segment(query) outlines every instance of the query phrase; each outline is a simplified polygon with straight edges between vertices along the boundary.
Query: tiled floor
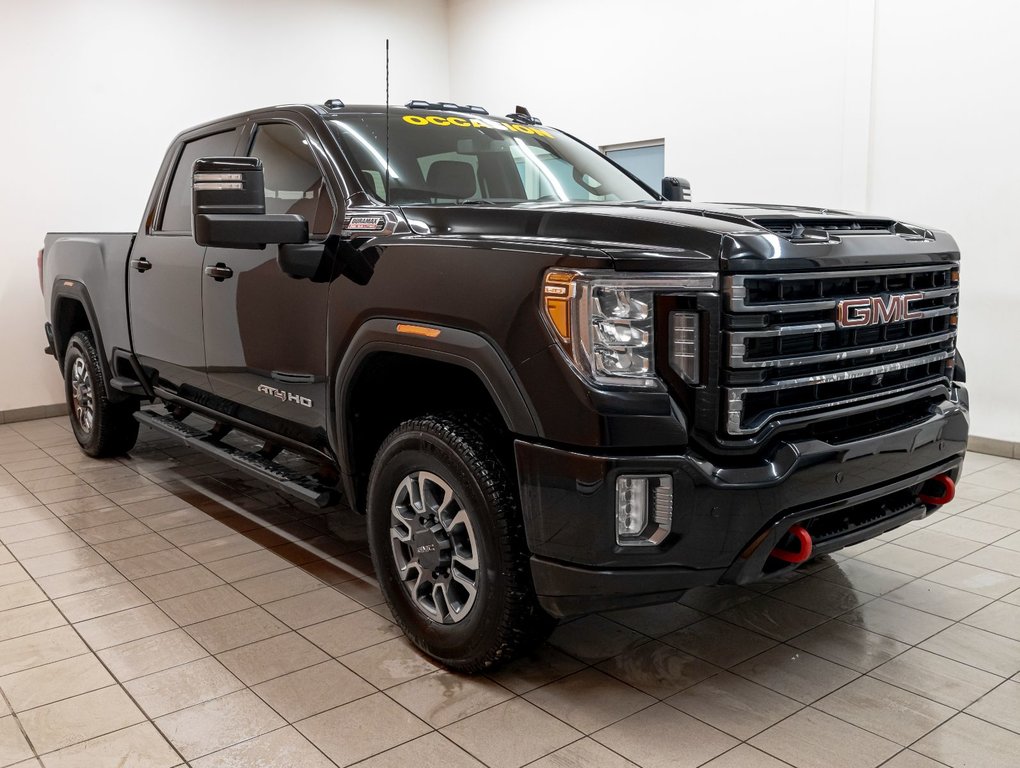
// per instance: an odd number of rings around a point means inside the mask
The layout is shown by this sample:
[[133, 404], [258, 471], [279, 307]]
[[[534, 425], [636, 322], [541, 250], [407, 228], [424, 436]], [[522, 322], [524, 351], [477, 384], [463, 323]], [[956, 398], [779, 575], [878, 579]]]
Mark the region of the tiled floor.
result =
[[[373, 581], [359, 517], [339, 511], [329, 520], [217, 465], [147, 434], [129, 459], [95, 462], [80, 454], [63, 418], [0, 427], [0, 765], [93, 768], [373, 766], [597, 767], [754, 766], [1020, 766], [1020, 462], [971, 454], [957, 500], [928, 519], [822, 560], [783, 584], [696, 590], [676, 604], [589, 617], [561, 626], [541, 653], [487, 677], [467, 678], [440, 671], [410, 648], [389, 618]], [[328, 534], [327, 521], [343, 532], [341, 539]]]

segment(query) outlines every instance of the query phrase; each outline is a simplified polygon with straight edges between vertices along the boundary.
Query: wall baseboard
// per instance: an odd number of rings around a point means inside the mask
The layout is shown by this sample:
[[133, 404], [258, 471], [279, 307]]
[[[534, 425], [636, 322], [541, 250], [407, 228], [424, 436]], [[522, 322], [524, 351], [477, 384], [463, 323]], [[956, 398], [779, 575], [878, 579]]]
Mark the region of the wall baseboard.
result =
[[18, 422], [40, 419], [62, 416], [66, 415], [68, 411], [66, 403], [57, 403], [59, 404], [46, 405], [0, 411], [0, 424], [8, 424]]
[[997, 439], [974, 436], [970, 436], [968, 442], [968, 450], [981, 453], [1003, 457], [1010, 458], [1020, 459], [1020, 443]]

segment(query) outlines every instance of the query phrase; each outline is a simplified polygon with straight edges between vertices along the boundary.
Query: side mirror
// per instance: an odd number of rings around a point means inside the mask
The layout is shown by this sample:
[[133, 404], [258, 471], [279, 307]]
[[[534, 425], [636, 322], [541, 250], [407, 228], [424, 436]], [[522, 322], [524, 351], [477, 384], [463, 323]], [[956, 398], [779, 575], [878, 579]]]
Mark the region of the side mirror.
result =
[[661, 185], [661, 193], [665, 199], [670, 201], [691, 202], [691, 188], [690, 184], [686, 179], [675, 177], [663, 177]]
[[304, 217], [290, 214], [266, 214], [263, 168], [260, 159], [245, 157], [230, 158], [199, 158], [193, 166], [192, 198], [193, 230], [196, 243], [201, 246], [229, 248], [264, 249], [267, 244], [299, 244], [308, 242], [308, 223]]

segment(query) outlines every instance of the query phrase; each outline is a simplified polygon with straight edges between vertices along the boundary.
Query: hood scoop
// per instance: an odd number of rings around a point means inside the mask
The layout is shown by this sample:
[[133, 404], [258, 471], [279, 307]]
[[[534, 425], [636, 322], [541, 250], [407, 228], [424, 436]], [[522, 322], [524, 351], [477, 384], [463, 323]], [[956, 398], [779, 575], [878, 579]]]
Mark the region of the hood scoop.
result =
[[912, 240], [933, 239], [932, 233], [924, 229], [888, 219], [844, 217], [819, 217], [799, 218], [770, 216], [751, 218], [755, 224], [777, 235], [793, 242], [829, 242], [838, 237], [848, 235], [897, 235]]

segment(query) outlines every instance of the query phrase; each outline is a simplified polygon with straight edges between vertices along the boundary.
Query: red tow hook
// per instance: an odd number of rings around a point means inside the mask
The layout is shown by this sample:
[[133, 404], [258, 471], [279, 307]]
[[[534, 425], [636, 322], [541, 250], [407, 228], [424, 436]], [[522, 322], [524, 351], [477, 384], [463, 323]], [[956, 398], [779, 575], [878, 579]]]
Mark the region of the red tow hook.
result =
[[[955, 483], [948, 475], [942, 474], [931, 479], [924, 484], [918, 497], [920, 501], [926, 504], [938, 506], [944, 505], [952, 501], [955, 496]], [[923, 492], [933, 486], [938, 486], [928, 493]]]
[[788, 533], [796, 539], [799, 545], [798, 551], [791, 551], [782, 549], [778, 547], [771, 552], [770, 556], [786, 562], [797, 564], [802, 563], [810, 558], [812, 551], [812, 539], [810, 534], [801, 524], [795, 524], [789, 529]]

